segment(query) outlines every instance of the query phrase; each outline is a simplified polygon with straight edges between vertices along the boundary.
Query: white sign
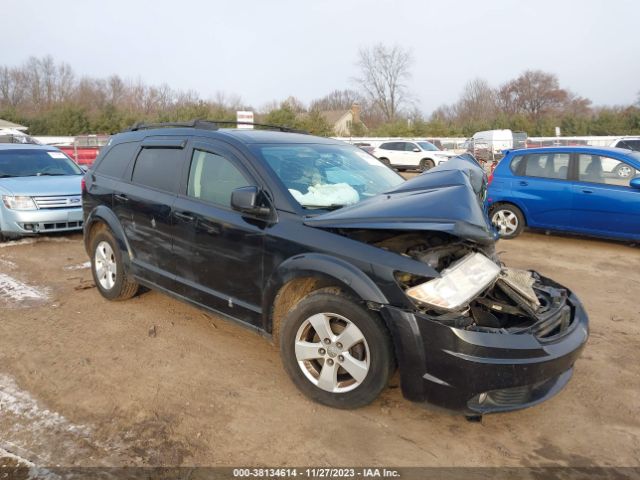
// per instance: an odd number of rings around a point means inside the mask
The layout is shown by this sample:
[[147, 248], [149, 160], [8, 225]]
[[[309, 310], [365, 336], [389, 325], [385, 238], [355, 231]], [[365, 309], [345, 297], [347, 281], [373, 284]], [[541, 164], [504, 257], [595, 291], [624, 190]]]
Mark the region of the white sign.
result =
[[[237, 111], [237, 122], [245, 122], [254, 123], [254, 115], [253, 111]], [[236, 128], [243, 129], [253, 129], [253, 125], [242, 124], [238, 124]]]
[[555, 134], [557, 137], [561, 136], [561, 131], [560, 127], [555, 127]]

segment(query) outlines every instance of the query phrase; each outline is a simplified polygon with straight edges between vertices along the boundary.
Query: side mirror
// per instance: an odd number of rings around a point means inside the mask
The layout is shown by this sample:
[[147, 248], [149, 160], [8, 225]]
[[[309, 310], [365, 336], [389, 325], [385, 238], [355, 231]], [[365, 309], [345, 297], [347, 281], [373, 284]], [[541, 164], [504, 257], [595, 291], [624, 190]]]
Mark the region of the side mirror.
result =
[[271, 209], [261, 205], [259, 200], [261, 192], [257, 186], [247, 186], [238, 188], [232, 191], [231, 196], [231, 208], [245, 214], [249, 214], [261, 217], [266, 217], [271, 213]]
[[413, 147], [413, 152], [420, 152], [421, 150], [419, 148], [415, 147], [414, 149]]
[[636, 178], [631, 179], [629, 184], [631, 188], [640, 189], [640, 177], [636, 177]]

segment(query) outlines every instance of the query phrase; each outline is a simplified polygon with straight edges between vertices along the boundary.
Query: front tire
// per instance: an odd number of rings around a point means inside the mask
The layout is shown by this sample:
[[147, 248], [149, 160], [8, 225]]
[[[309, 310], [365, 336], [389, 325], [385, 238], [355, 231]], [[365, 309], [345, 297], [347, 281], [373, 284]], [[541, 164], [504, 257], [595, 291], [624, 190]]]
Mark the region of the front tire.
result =
[[284, 318], [280, 333], [280, 352], [285, 369], [298, 389], [311, 399], [327, 406], [344, 409], [351, 409], [364, 406], [375, 400], [386, 386], [395, 368], [390, 336], [381, 319], [366, 309], [354, 299], [334, 289], [322, 289], [311, 293], [297, 304]]
[[500, 231], [500, 238], [507, 239], [511, 239], [515, 238], [523, 231], [525, 224], [524, 216], [521, 210], [514, 205], [508, 204], [497, 204], [491, 211], [491, 218], [493, 225]]
[[435, 166], [435, 164], [433, 160], [429, 159], [422, 159], [420, 162], [419, 167], [419, 171], [422, 172], [429, 170]]
[[110, 300], [125, 300], [134, 296], [137, 292], [139, 287], [138, 283], [128, 278], [124, 270], [124, 265], [121, 252], [111, 232], [104, 227], [96, 233], [92, 238], [91, 243], [91, 265], [92, 273], [95, 284], [102, 296]]
[[631, 167], [625, 164], [620, 164], [615, 168], [614, 173], [620, 178], [630, 178], [634, 176], [635, 172], [635, 170]]

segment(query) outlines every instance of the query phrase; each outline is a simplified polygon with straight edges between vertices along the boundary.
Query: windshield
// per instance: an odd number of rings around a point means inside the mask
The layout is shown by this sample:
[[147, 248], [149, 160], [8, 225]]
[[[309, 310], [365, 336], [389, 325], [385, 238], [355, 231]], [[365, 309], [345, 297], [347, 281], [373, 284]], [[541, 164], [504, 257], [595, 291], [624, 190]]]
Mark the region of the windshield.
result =
[[403, 178], [369, 154], [355, 147], [338, 145], [310, 145], [272, 145], [258, 146], [257, 151], [276, 174], [297, 202], [305, 208], [337, 208], [355, 203], [391, 189], [404, 182]]
[[436, 146], [429, 142], [425, 141], [421, 141], [416, 143], [424, 150], [427, 151], [439, 151], [439, 150]]
[[83, 173], [81, 169], [69, 158], [63, 153], [59, 151], [49, 151], [37, 149], [31, 150], [17, 149], [15, 150], [0, 150], [0, 178], [15, 177], [44, 176], [42, 175], [78, 175]]

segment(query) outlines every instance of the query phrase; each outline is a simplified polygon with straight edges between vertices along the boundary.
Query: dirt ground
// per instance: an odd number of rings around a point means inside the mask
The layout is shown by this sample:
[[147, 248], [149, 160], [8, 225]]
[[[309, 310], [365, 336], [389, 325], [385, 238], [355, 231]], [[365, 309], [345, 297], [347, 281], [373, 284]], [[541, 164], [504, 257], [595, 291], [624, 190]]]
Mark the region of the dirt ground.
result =
[[591, 318], [591, 337], [569, 385], [561, 394], [540, 406], [513, 413], [486, 416], [481, 423], [468, 423], [463, 417], [429, 409], [402, 399], [397, 378], [371, 406], [354, 411], [338, 411], [312, 403], [299, 393], [284, 373], [276, 347], [254, 333], [154, 291], [125, 302], [109, 303], [93, 287], [80, 234], [0, 243], [0, 455], [5, 463], [28, 462], [38, 465], [122, 466], [129, 465], [408, 466], [640, 466], [640, 248], [614, 242], [526, 233], [516, 240], [498, 242], [503, 260], [513, 267], [533, 268], [572, 288], [585, 303]]

